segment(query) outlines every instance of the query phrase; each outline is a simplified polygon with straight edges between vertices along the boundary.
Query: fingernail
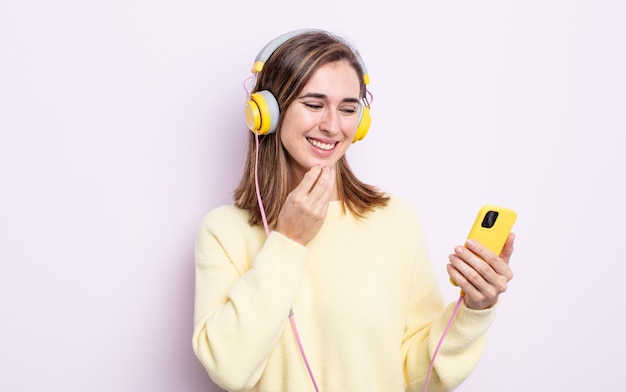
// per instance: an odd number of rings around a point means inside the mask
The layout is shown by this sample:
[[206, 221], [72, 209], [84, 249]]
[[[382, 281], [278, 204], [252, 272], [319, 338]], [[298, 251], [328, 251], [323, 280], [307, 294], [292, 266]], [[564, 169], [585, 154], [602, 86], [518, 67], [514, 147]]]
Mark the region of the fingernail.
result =
[[466, 245], [468, 248], [472, 248], [475, 244], [473, 240], [469, 239], [466, 240]]
[[455, 253], [460, 254], [464, 253], [463, 252], [463, 247], [458, 246], [454, 248], [455, 252]]

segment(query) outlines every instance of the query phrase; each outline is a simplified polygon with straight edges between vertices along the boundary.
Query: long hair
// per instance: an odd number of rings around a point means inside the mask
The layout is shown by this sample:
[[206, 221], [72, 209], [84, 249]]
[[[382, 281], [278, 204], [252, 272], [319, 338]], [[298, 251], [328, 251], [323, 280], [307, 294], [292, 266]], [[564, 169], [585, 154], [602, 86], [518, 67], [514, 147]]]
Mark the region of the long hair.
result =
[[[326, 64], [345, 60], [354, 68], [359, 78], [361, 87], [361, 98], [365, 99], [367, 93], [364, 81], [364, 71], [354, 50], [343, 39], [323, 31], [301, 33], [281, 44], [267, 60], [257, 78], [253, 91], [268, 90], [274, 95], [282, 112], [294, 101], [316, 71]], [[276, 222], [280, 211], [288, 195], [297, 185], [297, 179], [292, 167], [291, 158], [283, 146], [280, 137], [283, 117], [280, 116], [276, 132], [259, 136], [259, 152], [258, 181], [268, 224], [272, 227]], [[338, 193], [343, 207], [359, 218], [376, 208], [387, 204], [389, 197], [375, 187], [361, 182], [352, 171], [344, 154], [337, 163], [336, 168]], [[233, 195], [235, 206], [248, 211], [250, 225], [258, 225], [262, 223], [255, 187], [255, 168], [256, 146], [255, 133], [249, 132], [246, 157], [243, 175]]]

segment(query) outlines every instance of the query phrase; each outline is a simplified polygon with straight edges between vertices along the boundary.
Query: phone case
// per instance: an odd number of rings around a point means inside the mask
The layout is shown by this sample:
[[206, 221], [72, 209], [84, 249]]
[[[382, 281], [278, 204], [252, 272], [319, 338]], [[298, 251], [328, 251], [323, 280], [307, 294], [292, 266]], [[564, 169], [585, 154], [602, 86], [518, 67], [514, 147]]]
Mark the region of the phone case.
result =
[[[479, 211], [474, 222], [467, 238], [478, 242], [492, 251], [496, 254], [499, 255], [517, 218], [516, 212], [512, 209], [490, 205], [485, 205]], [[450, 277], [450, 283], [457, 287], [456, 282]]]
[[476, 241], [491, 250], [496, 254], [499, 255], [517, 218], [517, 214], [514, 210], [507, 208], [490, 205], [485, 205], [480, 209], [468, 236], [468, 238]]

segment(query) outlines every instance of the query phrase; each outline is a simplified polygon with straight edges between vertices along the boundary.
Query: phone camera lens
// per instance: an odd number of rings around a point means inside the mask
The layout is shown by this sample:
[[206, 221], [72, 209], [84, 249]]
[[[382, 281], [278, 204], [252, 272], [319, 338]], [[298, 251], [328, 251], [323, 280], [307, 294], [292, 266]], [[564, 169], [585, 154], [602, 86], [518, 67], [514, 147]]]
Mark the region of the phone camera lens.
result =
[[491, 228], [494, 226], [498, 216], [498, 212], [496, 211], [491, 210], [486, 213], [486, 214], [482, 222], [482, 227], [485, 228]]

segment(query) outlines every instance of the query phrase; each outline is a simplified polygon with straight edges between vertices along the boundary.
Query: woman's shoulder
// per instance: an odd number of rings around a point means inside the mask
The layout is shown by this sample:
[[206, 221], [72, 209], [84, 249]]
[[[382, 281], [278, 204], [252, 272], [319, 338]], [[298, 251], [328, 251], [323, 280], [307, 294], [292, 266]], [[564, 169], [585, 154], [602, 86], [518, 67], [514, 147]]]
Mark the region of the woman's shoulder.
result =
[[248, 212], [235, 206], [234, 204], [225, 204], [214, 208], [204, 215], [201, 220], [201, 226], [207, 228], [230, 226], [238, 226], [244, 224], [248, 225]]
[[383, 224], [401, 224], [405, 225], [408, 224], [412, 225], [419, 222], [419, 216], [415, 207], [411, 201], [404, 197], [392, 194], [388, 194], [389, 199], [386, 205], [376, 208], [368, 218], [370, 222], [377, 222]]
[[210, 218], [215, 216], [220, 217], [224, 216], [228, 216], [247, 215], [246, 211], [237, 207], [233, 204], [224, 204], [216, 207], [210, 210], [205, 214], [204, 218]]
[[408, 214], [413, 216], [417, 216], [417, 211], [413, 203], [407, 198], [399, 195], [393, 194], [389, 194], [389, 200], [385, 208], [387, 211], [400, 214]]

